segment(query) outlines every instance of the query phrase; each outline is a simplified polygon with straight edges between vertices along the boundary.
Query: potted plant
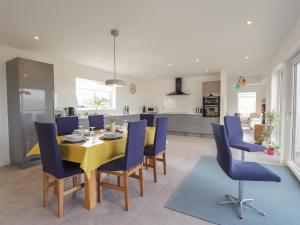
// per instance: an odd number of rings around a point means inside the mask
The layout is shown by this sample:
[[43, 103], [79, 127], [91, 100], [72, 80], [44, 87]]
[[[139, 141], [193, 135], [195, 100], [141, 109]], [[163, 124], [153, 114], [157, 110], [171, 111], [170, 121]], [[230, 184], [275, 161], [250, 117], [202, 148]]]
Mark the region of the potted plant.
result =
[[267, 150], [266, 153], [270, 155], [274, 155], [275, 151], [277, 151], [279, 153], [280, 146], [279, 145], [272, 142], [271, 141], [272, 137], [274, 134], [278, 125], [279, 119], [279, 115], [277, 112], [271, 111], [273, 112], [269, 112], [266, 114], [265, 123], [265, 127], [263, 131], [259, 142], [266, 145], [267, 146]]
[[267, 154], [270, 155], [274, 155], [276, 151], [278, 155], [279, 153], [280, 155], [280, 145], [272, 143], [268, 146], [268, 147], [266, 151]]
[[115, 130], [116, 117], [114, 116], [110, 116], [109, 119], [110, 131], [114, 132]]
[[95, 114], [97, 114], [98, 108], [98, 107], [103, 108], [101, 107], [107, 103], [107, 99], [103, 98], [98, 98], [97, 96], [94, 100], [94, 106], [96, 110]]

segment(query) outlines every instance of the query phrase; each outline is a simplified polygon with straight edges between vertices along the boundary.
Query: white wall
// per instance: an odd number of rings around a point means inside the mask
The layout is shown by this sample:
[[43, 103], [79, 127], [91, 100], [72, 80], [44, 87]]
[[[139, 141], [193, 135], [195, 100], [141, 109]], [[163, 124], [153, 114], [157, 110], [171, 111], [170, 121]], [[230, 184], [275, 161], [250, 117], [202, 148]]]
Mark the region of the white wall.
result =
[[220, 75], [218, 74], [210, 75], [195, 77], [184, 77], [182, 81], [183, 85], [182, 91], [190, 95], [171, 96], [167, 96], [168, 93], [175, 91], [175, 78], [163, 79], [153, 79], [147, 82], [150, 86], [148, 93], [149, 101], [147, 102], [151, 105], [159, 108], [160, 112], [195, 112], [195, 107], [202, 107], [202, 83], [208, 81], [220, 81]]
[[9, 164], [10, 160], [9, 151], [8, 128], [8, 124], [7, 105], [6, 77], [5, 70], [5, 65], [4, 63], [0, 61], [0, 122], [1, 126], [0, 133], [0, 166]]
[[220, 102], [221, 100], [220, 109], [220, 123], [223, 124], [224, 124], [224, 116], [228, 115], [228, 72], [223, 70], [221, 72], [221, 97]]

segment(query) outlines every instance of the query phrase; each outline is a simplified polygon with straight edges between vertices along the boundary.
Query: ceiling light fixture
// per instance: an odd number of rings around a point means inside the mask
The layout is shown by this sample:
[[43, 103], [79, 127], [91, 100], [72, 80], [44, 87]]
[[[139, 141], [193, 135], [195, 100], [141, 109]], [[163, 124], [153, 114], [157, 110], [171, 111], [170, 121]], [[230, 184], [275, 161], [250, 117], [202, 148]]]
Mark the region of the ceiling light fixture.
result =
[[208, 72], [210, 70], [206, 69], [205, 72]]
[[99, 55], [97, 58], [98, 62], [100, 59]]
[[249, 19], [246, 23], [246, 25], [251, 25], [253, 22], [250, 20]]
[[245, 56], [244, 59], [249, 59], [249, 57], [247, 56]]
[[167, 65], [170, 67], [173, 65], [170, 63]]
[[34, 36], [35, 41], [36, 40], [39, 40], [39, 36]]
[[200, 61], [200, 59], [196, 59], [196, 63], [199, 63]]
[[114, 29], [112, 31], [111, 29], [111, 34], [114, 38], [114, 79], [110, 79], [105, 81], [105, 84], [109, 86], [116, 87], [123, 87], [125, 86], [125, 82], [122, 80], [116, 79], [116, 47], [115, 40], [118, 35], [119, 35], [119, 31]]
[[155, 78], [154, 74], [153, 76], [152, 74], [151, 78]]

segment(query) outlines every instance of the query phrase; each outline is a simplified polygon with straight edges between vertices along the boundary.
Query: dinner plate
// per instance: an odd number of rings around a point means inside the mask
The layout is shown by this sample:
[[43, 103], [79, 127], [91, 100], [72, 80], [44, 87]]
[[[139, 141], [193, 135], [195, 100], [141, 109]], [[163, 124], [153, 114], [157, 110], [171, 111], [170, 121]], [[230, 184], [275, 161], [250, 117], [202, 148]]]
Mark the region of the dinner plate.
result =
[[67, 135], [63, 137], [63, 140], [70, 142], [75, 142], [73, 143], [77, 142], [80, 142], [86, 139], [85, 138], [85, 137], [81, 135], [71, 134], [73, 135]]
[[122, 135], [120, 133], [116, 132], [107, 132], [103, 134], [100, 138], [106, 140], [112, 140], [122, 138]]

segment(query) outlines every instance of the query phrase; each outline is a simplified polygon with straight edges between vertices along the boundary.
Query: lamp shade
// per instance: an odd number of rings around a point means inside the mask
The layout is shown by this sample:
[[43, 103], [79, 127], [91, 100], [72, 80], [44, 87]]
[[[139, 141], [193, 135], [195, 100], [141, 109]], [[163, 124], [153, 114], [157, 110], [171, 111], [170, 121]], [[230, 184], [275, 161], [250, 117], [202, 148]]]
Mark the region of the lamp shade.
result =
[[115, 87], [123, 87], [125, 86], [125, 82], [122, 80], [114, 79], [110, 79], [105, 81], [105, 85]]

